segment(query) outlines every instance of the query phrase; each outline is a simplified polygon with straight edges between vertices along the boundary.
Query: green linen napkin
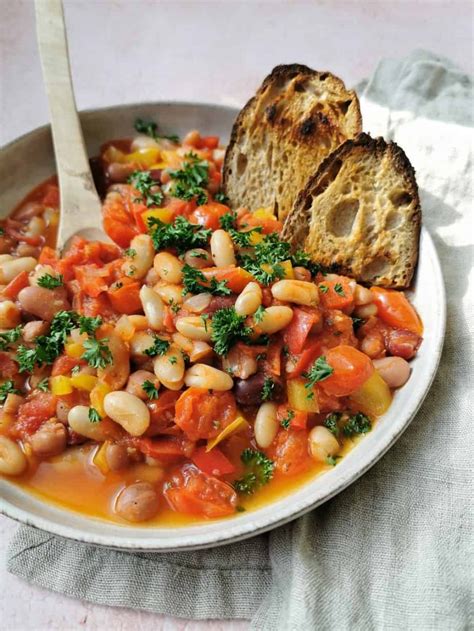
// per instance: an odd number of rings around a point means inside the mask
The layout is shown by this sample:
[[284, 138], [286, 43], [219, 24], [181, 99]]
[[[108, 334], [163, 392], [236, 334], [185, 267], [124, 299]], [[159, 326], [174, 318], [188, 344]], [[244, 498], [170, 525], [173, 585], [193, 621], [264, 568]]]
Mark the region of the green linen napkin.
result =
[[243, 542], [205, 551], [162, 554], [120, 552], [98, 548], [55, 537], [32, 528], [20, 527], [9, 548], [8, 568], [14, 574], [40, 586], [96, 603], [132, 607], [188, 618], [251, 618], [253, 628], [263, 630], [334, 629], [341, 630], [394, 629], [466, 629], [470, 626], [472, 601], [472, 398], [468, 388], [472, 365], [473, 300], [471, 267], [472, 263], [472, 81], [446, 60], [418, 50], [402, 61], [382, 60], [370, 81], [366, 82], [362, 98], [365, 131], [398, 141], [415, 166], [421, 191], [424, 223], [435, 239], [445, 275], [448, 303], [448, 330], [439, 372], [427, 399], [407, 431], [385, 457], [355, 484], [316, 510], [286, 526]]

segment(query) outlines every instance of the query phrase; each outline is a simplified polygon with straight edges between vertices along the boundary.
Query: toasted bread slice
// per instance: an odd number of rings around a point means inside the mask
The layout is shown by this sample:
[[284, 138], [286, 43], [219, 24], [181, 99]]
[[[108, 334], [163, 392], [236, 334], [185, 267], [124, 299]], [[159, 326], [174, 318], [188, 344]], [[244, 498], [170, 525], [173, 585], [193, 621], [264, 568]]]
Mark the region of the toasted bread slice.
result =
[[421, 216], [421, 211], [414, 169], [402, 149], [393, 142], [387, 143], [381, 138], [374, 139], [361, 133], [355, 140], [348, 140], [333, 152], [322, 164], [300, 193], [293, 209], [285, 223], [281, 238], [290, 242], [294, 248], [304, 248], [314, 261], [326, 266], [336, 264], [342, 272], [363, 282], [385, 287], [406, 288], [410, 285], [417, 262]]
[[341, 80], [328, 72], [317, 72], [303, 65], [293, 64], [277, 66], [265, 80], [255, 95], [240, 112], [234, 124], [224, 163], [223, 175], [224, 189], [232, 207], [245, 206], [252, 210], [264, 207], [271, 207], [280, 220], [284, 220], [292, 208], [298, 193], [325, 157], [346, 139], [354, 137], [361, 131], [361, 117], [358, 99], [355, 92], [347, 90]]

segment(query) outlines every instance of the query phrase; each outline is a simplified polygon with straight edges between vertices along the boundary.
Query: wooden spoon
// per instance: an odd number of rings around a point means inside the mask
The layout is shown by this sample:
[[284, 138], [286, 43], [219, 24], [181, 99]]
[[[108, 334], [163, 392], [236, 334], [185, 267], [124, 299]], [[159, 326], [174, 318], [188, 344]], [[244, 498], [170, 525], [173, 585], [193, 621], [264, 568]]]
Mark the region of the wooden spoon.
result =
[[60, 216], [57, 245], [58, 249], [66, 248], [69, 241], [75, 234], [91, 239], [104, 239], [101, 216], [101, 202], [94, 185], [76, 106], [71, 76], [63, 9], [61, 0], [35, 0], [37, 35], [45, 85], [48, 99], [55, 155], [60, 192]]

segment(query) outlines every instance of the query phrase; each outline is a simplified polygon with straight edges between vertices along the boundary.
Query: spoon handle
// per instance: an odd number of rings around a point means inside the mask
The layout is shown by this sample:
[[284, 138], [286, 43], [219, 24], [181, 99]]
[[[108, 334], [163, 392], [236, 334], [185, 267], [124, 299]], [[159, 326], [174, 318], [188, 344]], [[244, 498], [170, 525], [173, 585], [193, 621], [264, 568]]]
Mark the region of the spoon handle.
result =
[[74, 234], [80, 233], [84, 236], [93, 229], [101, 228], [101, 204], [92, 177], [75, 101], [70, 68], [63, 9], [61, 0], [35, 0], [37, 35], [45, 84], [49, 105], [52, 132], [60, 190], [61, 208], [57, 247], [61, 249]]

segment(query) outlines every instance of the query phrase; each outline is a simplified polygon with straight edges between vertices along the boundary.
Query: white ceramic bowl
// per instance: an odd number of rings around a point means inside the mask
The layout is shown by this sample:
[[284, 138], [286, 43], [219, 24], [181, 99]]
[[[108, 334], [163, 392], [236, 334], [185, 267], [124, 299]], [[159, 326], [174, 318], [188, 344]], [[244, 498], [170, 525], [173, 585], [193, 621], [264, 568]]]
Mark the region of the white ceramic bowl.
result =
[[[423, 320], [425, 328], [424, 341], [416, 358], [412, 363], [413, 370], [409, 382], [396, 394], [389, 410], [370, 433], [335, 468], [311, 481], [292, 494], [255, 511], [238, 514], [234, 519], [176, 528], [159, 528], [123, 526], [83, 516], [38, 500], [5, 479], [0, 480], [0, 511], [12, 518], [53, 533], [80, 541], [117, 548], [158, 551], [180, 550], [214, 546], [245, 538], [286, 523], [328, 500], [344, 489], [370, 468], [394, 444], [413, 418], [429, 389], [437, 369], [442, 349], [445, 326], [445, 291], [439, 262], [432, 240], [424, 228], [421, 235], [420, 258], [414, 291], [411, 297]], [[205, 134], [219, 135], [226, 143], [237, 111], [223, 106], [202, 104], [160, 103], [119, 106], [81, 113], [81, 118], [89, 155], [97, 155], [100, 146], [105, 140], [133, 135], [133, 122], [137, 116], [157, 120], [164, 131], [182, 134], [195, 127]], [[54, 160], [49, 127], [44, 127], [26, 134], [3, 148], [0, 158], [1, 181], [0, 207], [5, 214], [32, 188], [54, 172]]]

